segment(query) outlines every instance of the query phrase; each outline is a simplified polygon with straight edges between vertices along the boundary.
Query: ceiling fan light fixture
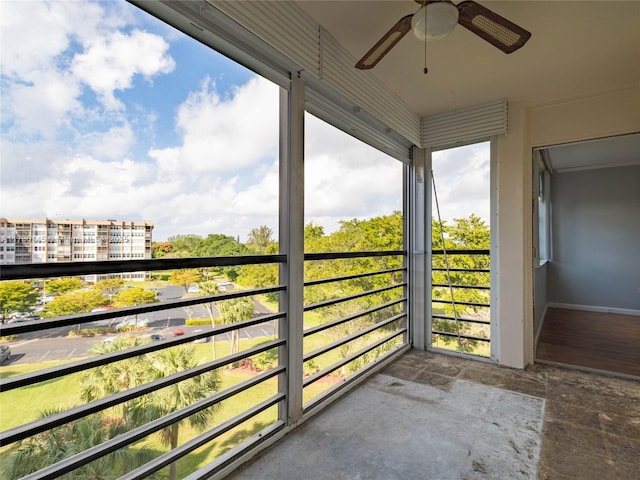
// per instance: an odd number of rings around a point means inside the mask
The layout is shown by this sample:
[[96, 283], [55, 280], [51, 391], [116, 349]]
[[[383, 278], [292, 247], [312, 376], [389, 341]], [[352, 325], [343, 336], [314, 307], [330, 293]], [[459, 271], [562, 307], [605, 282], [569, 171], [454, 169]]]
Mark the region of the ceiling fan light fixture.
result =
[[447, 1], [436, 1], [428, 3], [419, 9], [413, 16], [411, 20], [411, 26], [414, 34], [420, 41], [429, 40], [437, 40], [445, 37], [451, 33], [457, 25], [459, 14], [458, 10], [454, 4]]

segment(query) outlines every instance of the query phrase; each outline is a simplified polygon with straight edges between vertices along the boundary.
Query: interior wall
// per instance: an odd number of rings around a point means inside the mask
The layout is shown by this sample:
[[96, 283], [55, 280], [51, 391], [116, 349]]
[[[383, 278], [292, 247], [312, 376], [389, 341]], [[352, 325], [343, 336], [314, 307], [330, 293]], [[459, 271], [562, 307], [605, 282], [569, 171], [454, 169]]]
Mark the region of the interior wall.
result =
[[620, 309], [640, 310], [640, 165], [560, 173], [554, 173], [551, 192], [553, 209], [552, 225], [553, 255], [549, 267], [548, 290], [548, 301], [554, 303]]
[[628, 88], [611, 92], [606, 92], [596, 95], [535, 106], [531, 108], [531, 142], [533, 147], [541, 147], [631, 133], [640, 132], [640, 84]]

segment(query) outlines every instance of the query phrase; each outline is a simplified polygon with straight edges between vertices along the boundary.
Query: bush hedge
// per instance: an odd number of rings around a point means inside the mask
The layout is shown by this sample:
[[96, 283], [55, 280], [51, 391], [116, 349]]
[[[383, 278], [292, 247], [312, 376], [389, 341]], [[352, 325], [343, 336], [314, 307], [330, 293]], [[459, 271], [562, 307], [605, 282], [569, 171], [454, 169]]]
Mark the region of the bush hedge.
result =
[[[188, 319], [185, 321], [185, 325], [190, 326], [198, 326], [211, 325], [211, 319], [207, 318], [194, 318], [192, 319]], [[215, 318], [213, 323], [219, 323], [219, 318]]]

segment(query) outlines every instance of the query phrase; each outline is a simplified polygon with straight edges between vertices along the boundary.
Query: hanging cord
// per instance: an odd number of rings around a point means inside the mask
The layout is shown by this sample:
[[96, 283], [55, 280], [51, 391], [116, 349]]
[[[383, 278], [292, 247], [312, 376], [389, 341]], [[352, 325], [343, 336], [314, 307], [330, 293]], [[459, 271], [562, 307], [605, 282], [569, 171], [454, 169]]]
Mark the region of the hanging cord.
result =
[[435, 177], [431, 169], [431, 175], [435, 202], [438, 219], [438, 224], [439, 226], [446, 272], [447, 281], [451, 298], [452, 307], [456, 330], [456, 334], [458, 342], [459, 352], [463, 354], [462, 343], [460, 333], [457, 310], [456, 306], [451, 278], [449, 262], [448, 256], [445, 244], [442, 221], [439, 206], [437, 192], [436, 188]]
[[427, 62], [427, 9], [425, 6], [424, 11], [425, 30], [424, 47], [424, 67], [423, 72], [425, 75], [428, 73]]

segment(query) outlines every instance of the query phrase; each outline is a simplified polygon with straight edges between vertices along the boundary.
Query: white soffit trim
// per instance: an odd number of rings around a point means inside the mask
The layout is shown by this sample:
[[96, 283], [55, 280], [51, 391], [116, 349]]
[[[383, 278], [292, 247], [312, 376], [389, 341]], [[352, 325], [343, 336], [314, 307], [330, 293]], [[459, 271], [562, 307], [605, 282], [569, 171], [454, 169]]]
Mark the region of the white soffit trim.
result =
[[320, 33], [321, 48], [320, 65], [320, 79], [350, 99], [416, 145], [420, 143], [420, 117], [409, 109], [403, 101], [392, 92], [376, 77], [371, 72], [359, 70], [354, 67], [355, 61], [341, 45], [325, 30], [321, 28]]
[[207, 0], [207, 2], [237, 22], [276, 49], [300, 65], [302, 69], [312, 72], [317, 76], [320, 51], [319, 53], [318, 25], [303, 11], [295, 5], [286, 1], [231, 1]]
[[420, 117], [409, 109], [402, 101], [371, 73], [357, 70], [354, 66], [356, 62], [336, 40], [294, 3], [285, 1], [231, 1], [207, 0], [207, 3], [224, 13], [295, 63], [301, 66], [308, 81], [314, 78], [331, 87], [341, 95], [414, 144], [418, 144], [420, 140]]
[[496, 135], [506, 134], [508, 130], [507, 115], [507, 100], [496, 101], [461, 110], [454, 111], [423, 118], [422, 123], [422, 147], [434, 149], [441, 147], [447, 147], [469, 143]]
[[382, 125], [377, 128], [372, 126], [376, 120], [368, 117], [368, 121], [363, 121], [364, 112], [357, 107], [350, 109], [344, 102], [328, 100], [326, 95], [315, 90], [312, 84], [307, 85], [305, 107], [308, 112], [341, 130], [366, 143], [394, 158], [408, 164], [410, 160], [412, 143], [388, 130]]

